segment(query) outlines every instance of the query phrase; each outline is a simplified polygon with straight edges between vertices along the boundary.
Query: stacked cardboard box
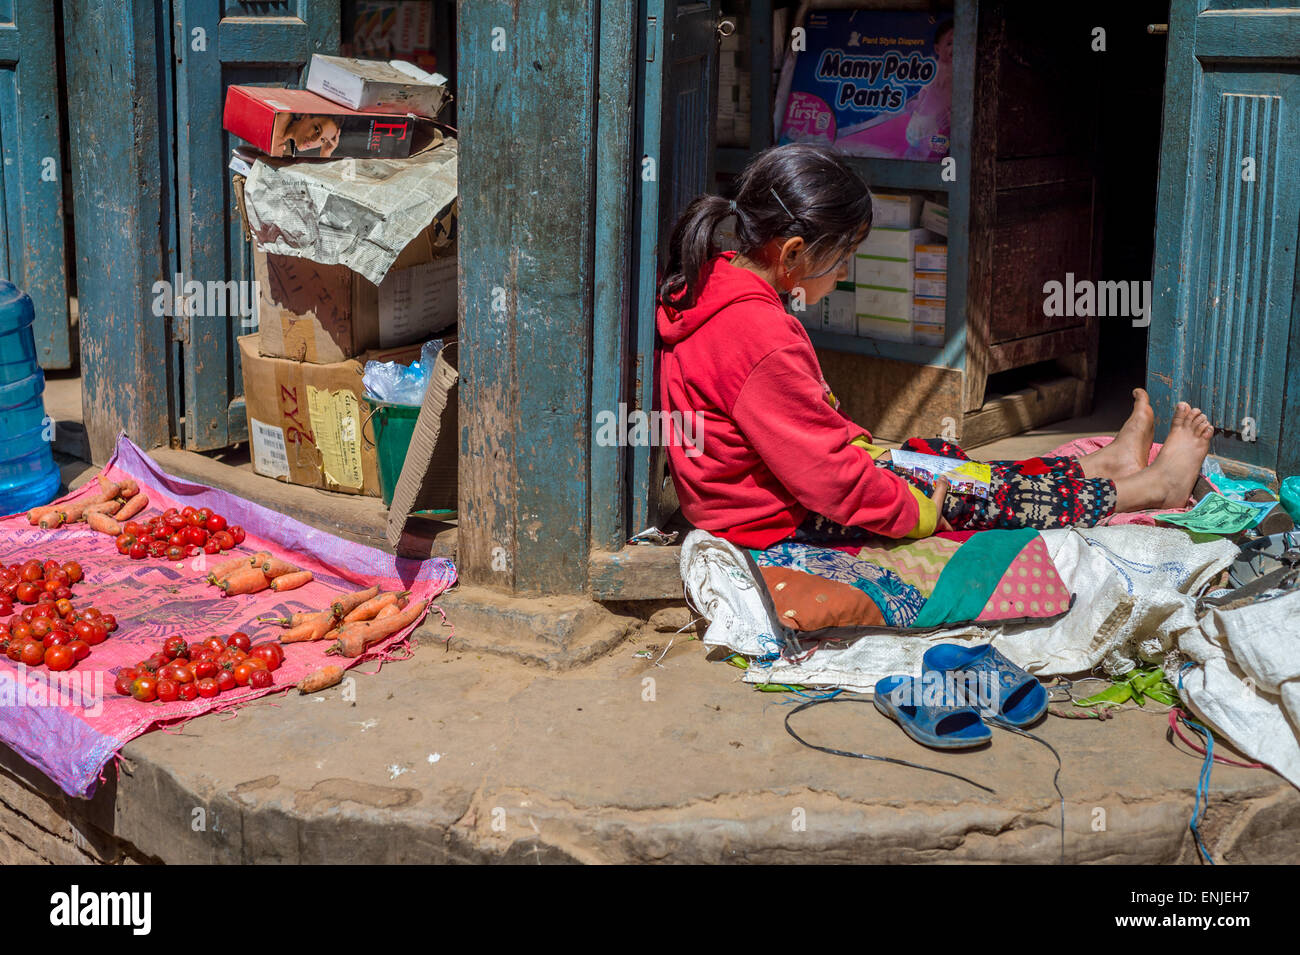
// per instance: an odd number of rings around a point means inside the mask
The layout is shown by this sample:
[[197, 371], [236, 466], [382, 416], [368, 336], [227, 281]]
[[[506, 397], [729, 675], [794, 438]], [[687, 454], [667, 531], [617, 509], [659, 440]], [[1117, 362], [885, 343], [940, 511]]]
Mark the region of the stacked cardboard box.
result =
[[946, 333], [947, 281], [947, 246], [941, 243], [931, 242], [918, 245], [915, 250], [916, 270], [914, 274], [913, 323], [914, 341], [919, 344], [942, 346]]

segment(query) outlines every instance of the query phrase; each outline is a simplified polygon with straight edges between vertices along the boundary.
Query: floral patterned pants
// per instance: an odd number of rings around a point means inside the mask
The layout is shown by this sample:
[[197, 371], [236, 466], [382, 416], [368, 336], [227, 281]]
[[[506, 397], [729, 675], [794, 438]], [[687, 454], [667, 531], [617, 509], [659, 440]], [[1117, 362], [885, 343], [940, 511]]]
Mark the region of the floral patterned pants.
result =
[[[988, 499], [950, 493], [946, 497], [942, 514], [956, 531], [1024, 528], [1049, 529], [1073, 526], [1092, 527], [1115, 511], [1116, 493], [1114, 482], [1103, 478], [1086, 478], [1077, 459], [1070, 457], [1038, 457], [1020, 461], [991, 461], [991, 491]], [[870, 536], [864, 529], [839, 525], [822, 516], [811, 513], [790, 539], [805, 543], [844, 541]], [[959, 446], [940, 439], [912, 438], [903, 443], [902, 450], [972, 460]], [[886, 461], [876, 465], [890, 469], [929, 496], [933, 491], [933, 483], [893, 467]]]

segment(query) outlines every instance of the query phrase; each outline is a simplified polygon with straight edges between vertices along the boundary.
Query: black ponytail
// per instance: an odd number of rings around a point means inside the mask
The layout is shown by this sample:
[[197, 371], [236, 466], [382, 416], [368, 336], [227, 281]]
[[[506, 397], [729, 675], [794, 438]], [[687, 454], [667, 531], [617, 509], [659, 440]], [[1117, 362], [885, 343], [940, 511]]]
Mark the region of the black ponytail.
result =
[[809, 262], [830, 262], [847, 252], [871, 225], [871, 194], [864, 180], [831, 148], [807, 144], [792, 144], [766, 149], [751, 160], [740, 175], [734, 202], [715, 195], [701, 195], [690, 203], [673, 228], [659, 296], [661, 304], [678, 310], [691, 307], [698, 299], [703, 268], [720, 252], [714, 238], [719, 224], [735, 211], [739, 253], [749, 256], [775, 238], [803, 237]]

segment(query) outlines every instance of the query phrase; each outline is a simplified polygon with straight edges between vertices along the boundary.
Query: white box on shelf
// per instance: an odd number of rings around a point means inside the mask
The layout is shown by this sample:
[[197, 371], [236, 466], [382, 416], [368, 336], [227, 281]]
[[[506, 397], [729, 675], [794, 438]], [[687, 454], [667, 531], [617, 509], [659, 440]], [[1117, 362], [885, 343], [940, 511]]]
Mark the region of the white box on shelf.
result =
[[921, 211], [920, 225], [946, 238], [948, 234], [948, 208], [926, 199]]
[[850, 335], [855, 334], [856, 327], [855, 310], [856, 304], [854, 291], [839, 287], [847, 283], [841, 283], [821, 301], [822, 322], [821, 327], [827, 331]]
[[916, 246], [932, 241], [934, 237], [928, 230], [918, 228], [914, 229], [895, 227], [878, 227], [873, 226], [867, 237], [858, 247], [857, 253], [859, 257], [905, 262], [911, 262], [915, 255]]
[[922, 271], [916, 271], [914, 275], [913, 292], [919, 299], [946, 299], [946, 272]]
[[915, 248], [915, 267], [917, 271], [947, 271], [947, 244], [919, 240]]
[[910, 194], [872, 193], [873, 219], [873, 231], [877, 228], [900, 229], [911, 229], [918, 226], [924, 197]]
[[909, 261], [896, 261], [859, 255], [854, 258], [854, 284], [858, 286], [868, 286], [898, 292], [904, 292], [909, 295], [913, 294], [914, 269]]

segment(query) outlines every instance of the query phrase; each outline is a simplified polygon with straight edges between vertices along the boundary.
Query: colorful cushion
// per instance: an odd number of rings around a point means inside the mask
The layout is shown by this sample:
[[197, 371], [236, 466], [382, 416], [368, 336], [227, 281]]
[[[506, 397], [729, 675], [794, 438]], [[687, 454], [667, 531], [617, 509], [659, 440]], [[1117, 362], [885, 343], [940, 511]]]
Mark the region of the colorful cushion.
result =
[[1072, 595], [1055, 568], [1041, 535], [1033, 529], [984, 531], [912, 541], [873, 540], [868, 546], [848, 545], [821, 547], [787, 542], [750, 552], [783, 626], [808, 632], [829, 627], [882, 627], [903, 630], [923, 630], [976, 622], [980, 624], [1053, 619], [1068, 611]]

